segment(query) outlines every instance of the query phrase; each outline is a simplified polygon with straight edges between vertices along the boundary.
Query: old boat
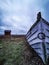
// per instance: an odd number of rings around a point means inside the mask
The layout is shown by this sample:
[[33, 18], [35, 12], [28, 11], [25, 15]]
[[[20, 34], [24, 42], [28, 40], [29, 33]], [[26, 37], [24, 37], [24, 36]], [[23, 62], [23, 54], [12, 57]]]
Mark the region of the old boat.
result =
[[32, 26], [26, 35], [26, 37], [27, 41], [31, 47], [35, 50], [38, 55], [40, 56], [44, 63], [46, 63], [46, 62], [49, 57], [49, 24], [46, 20], [41, 17], [41, 13], [40, 11], [37, 15], [37, 20]]

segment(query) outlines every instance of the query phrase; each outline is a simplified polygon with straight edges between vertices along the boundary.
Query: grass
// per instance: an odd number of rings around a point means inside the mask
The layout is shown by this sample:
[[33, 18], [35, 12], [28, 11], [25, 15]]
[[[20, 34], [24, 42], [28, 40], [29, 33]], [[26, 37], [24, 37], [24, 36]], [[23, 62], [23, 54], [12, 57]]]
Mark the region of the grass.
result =
[[[39, 65], [37, 64], [44, 65], [42, 64], [44, 63], [40, 62], [40, 61], [41, 60], [36, 57], [35, 59], [32, 58], [32, 54], [29, 50], [29, 49], [26, 44], [26, 41], [22, 39], [23, 40], [19, 39], [21, 40], [18, 39], [18, 40], [13, 41], [15, 40], [0, 40], [0, 65]], [[41, 63], [37, 63], [39, 62]], [[38, 59], [38, 60], [37, 61], [37, 59]]]
[[20, 65], [20, 62], [22, 64], [23, 59], [22, 54], [23, 56], [22, 52], [23, 54], [23, 44], [24, 42], [23, 41], [15, 42], [17, 41], [13, 42], [15, 41], [11, 41], [7, 40], [9, 41], [0, 41], [0, 53], [1, 51], [0, 56], [0, 64], [2, 60], [5, 59], [6, 61], [5, 60], [4, 65]]

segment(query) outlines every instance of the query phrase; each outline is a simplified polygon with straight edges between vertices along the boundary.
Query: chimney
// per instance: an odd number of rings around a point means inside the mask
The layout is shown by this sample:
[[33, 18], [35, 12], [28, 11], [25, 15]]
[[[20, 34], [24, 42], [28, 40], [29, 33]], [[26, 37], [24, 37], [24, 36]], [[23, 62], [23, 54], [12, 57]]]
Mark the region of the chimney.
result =
[[41, 17], [41, 12], [38, 12], [37, 17], [37, 21], [40, 21]]

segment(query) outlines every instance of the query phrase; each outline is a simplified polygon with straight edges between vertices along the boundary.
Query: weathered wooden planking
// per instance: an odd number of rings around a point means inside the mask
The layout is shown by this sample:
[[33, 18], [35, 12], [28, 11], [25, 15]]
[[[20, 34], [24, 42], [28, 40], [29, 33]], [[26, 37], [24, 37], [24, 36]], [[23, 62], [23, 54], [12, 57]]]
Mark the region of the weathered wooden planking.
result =
[[49, 23], [46, 21], [41, 17], [40, 20], [35, 22], [35, 24], [31, 27], [26, 36], [26, 38], [29, 43], [29, 46], [30, 44], [33, 49], [34, 47], [34, 49], [42, 59], [45, 64], [49, 56]]

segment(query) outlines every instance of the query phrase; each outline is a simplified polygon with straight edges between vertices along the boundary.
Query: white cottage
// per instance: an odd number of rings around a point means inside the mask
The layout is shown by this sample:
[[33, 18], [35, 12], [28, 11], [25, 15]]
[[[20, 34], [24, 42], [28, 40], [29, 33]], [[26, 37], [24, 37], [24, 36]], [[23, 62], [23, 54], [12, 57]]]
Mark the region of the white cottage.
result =
[[37, 15], [37, 20], [32, 26], [28, 32], [26, 36], [26, 38], [29, 44], [37, 53], [41, 58], [45, 64], [46, 62], [49, 57], [49, 24], [46, 20], [41, 17], [41, 13], [40, 11]]

